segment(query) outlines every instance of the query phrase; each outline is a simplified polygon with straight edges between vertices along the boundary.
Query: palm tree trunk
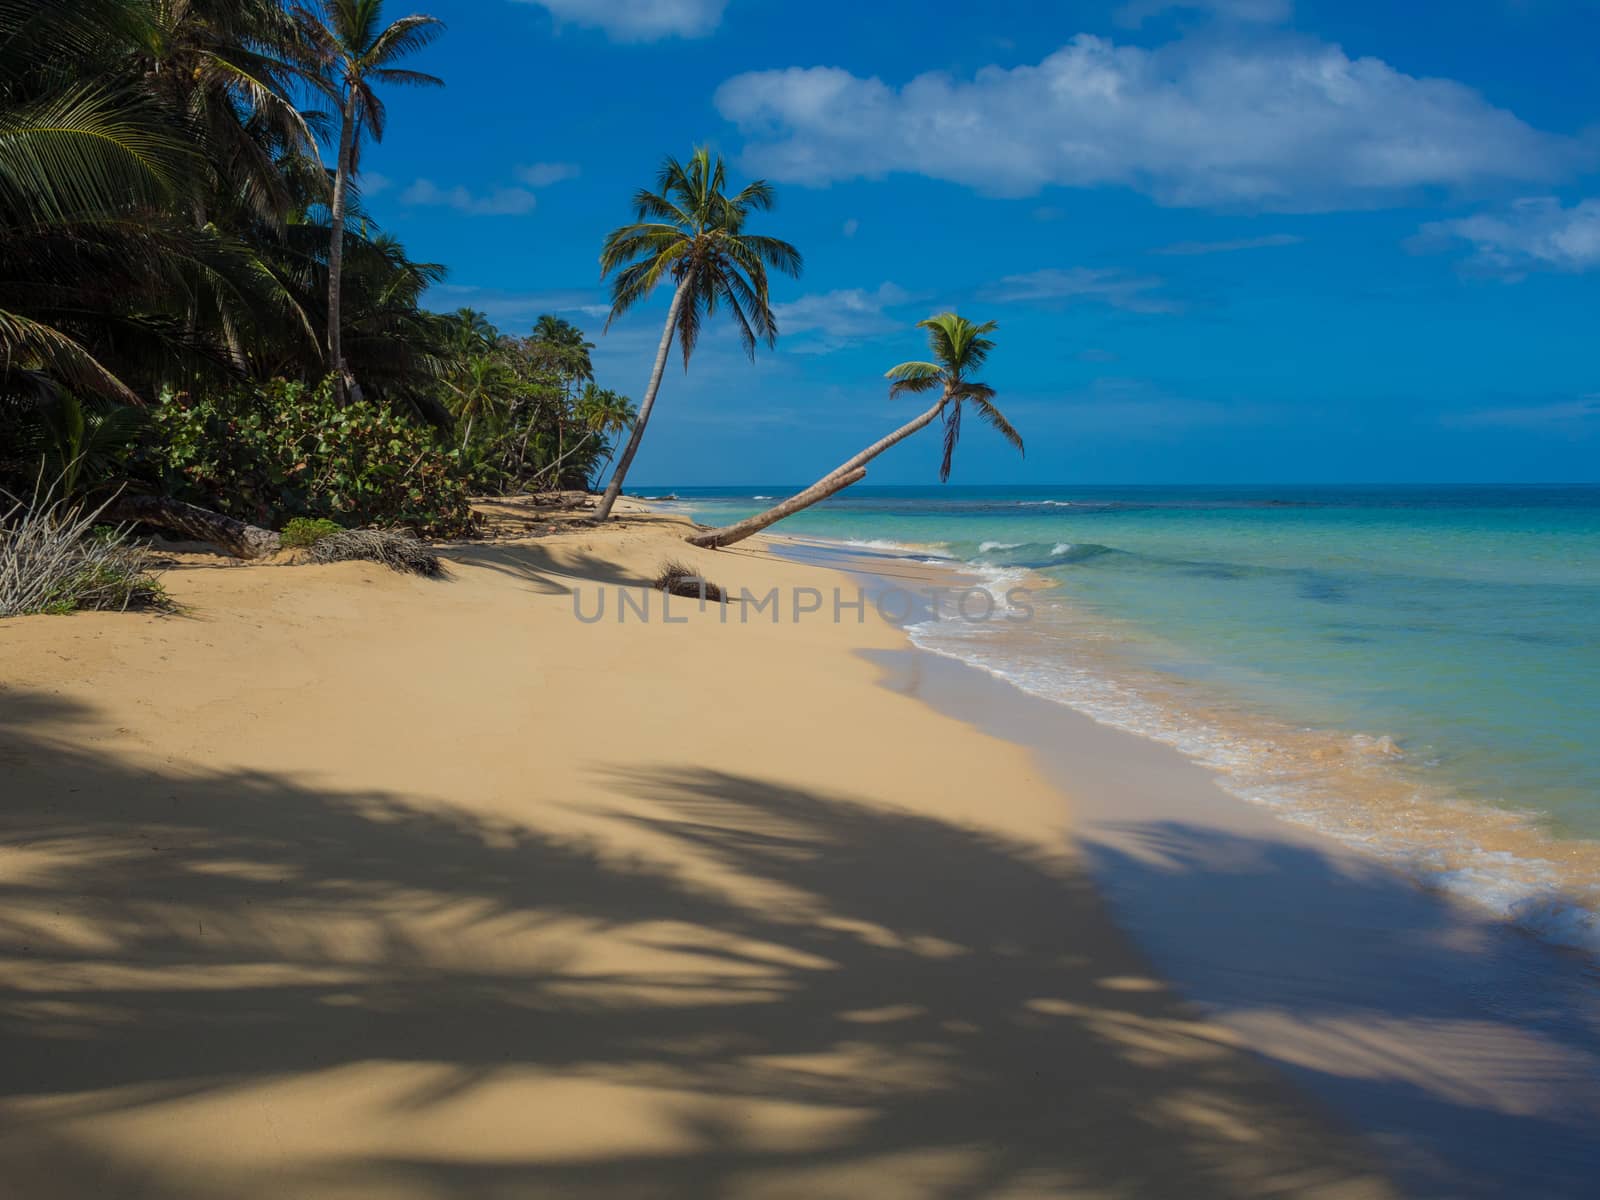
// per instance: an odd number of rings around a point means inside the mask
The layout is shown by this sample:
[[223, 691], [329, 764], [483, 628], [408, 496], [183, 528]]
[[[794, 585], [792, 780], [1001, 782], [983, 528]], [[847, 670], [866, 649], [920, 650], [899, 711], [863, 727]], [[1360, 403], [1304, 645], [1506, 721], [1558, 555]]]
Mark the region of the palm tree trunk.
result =
[[661, 384], [684, 294], [684, 285], [681, 281], [674, 293], [648, 387], [638, 412], [629, 440], [608, 484], [607, 488], [593, 518], [596, 523], [607, 520], [620, 493], [643, 435]]
[[341, 324], [342, 272], [348, 186], [351, 171], [355, 129], [354, 110], [355, 99], [352, 91], [344, 107], [336, 173], [330, 207], [331, 236], [328, 266], [328, 317], [327, 338], [328, 356], [327, 369], [334, 379], [335, 394], [342, 404], [346, 396], [346, 373], [341, 340]]
[[122, 495], [103, 508], [101, 515], [108, 521], [140, 523], [178, 534], [183, 537], [217, 545], [236, 557], [252, 559], [276, 553], [281, 547], [280, 535], [225, 515], [172, 499], [142, 495], [132, 496]]
[[719, 548], [736, 543], [803, 509], [831, 496], [865, 477], [867, 463], [885, 451], [933, 422], [945, 408], [949, 398], [942, 396], [938, 403], [922, 414], [851, 458], [811, 486], [761, 513], [733, 524], [694, 535], [686, 539], [690, 544], [708, 548]]

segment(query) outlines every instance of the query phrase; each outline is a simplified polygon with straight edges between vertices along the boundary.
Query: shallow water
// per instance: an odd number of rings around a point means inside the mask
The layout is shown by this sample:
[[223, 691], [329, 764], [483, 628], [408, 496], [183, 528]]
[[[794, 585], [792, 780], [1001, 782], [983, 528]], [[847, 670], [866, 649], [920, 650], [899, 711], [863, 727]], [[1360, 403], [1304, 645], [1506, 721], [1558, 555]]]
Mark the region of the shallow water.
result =
[[[1406, 866], [1423, 882], [1464, 894], [1556, 941], [1600, 950], [1600, 748], [1594, 737], [1600, 664], [1600, 487], [1154, 488], [951, 489], [858, 489], [783, 524], [781, 531], [844, 540], [975, 570], [1001, 588], [1031, 577], [1054, 586], [1034, 596], [1030, 622], [927, 621], [911, 630], [918, 645], [971, 662], [1029, 691], [1174, 745], [1218, 771], [1228, 790]], [[785, 494], [771, 486], [739, 491], [677, 490], [698, 520], [720, 522], [764, 507], [754, 496]]]

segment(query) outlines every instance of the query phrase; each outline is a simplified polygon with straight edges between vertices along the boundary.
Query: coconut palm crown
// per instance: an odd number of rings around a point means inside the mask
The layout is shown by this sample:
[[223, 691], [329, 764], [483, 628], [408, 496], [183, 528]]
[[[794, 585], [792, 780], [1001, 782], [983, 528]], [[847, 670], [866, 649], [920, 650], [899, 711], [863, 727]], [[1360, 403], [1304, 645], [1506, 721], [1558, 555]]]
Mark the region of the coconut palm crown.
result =
[[659, 169], [656, 190], [640, 189], [633, 198], [637, 221], [612, 232], [604, 242], [601, 257], [602, 276], [616, 272], [612, 287], [612, 304], [606, 327], [651, 293], [663, 279], [671, 278], [683, 291], [675, 328], [686, 367], [705, 319], [725, 303], [747, 352], [753, 357], [758, 340], [774, 345], [779, 330], [769, 302], [767, 267], [796, 278], [802, 270], [802, 255], [793, 245], [776, 238], [746, 233], [744, 227], [751, 213], [771, 211], [775, 204], [775, 192], [765, 180], [754, 181], [730, 197], [724, 160], [703, 147], [695, 150], [686, 164], [667, 156]]
[[930, 348], [934, 361], [909, 361], [893, 367], [885, 375], [891, 381], [890, 398], [942, 389], [945, 397], [943, 454], [939, 475], [941, 482], [947, 482], [951, 473], [953, 457], [960, 435], [963, 410], [970, 402], [980, 419], [987, 422], [1021, 453], [1025, 451], [1022, 437], [994, 404], [995, 388], [969, 376], [983, 365], [995, 344], [987, 335], [999, 327], [993, 320], [978, 325], [949, 311], [920, 321], [917, 326], [928, 331]]
[[803, 265], [797, 248], [780, 239], [747, 233], [744, 226], [752, 213], [772, 210], [776, 198], [770, 184], [759, 179], [730, 196], [723, 158], [697, 147], [686, 164], [668, 156], [659, 169], [655, 190], [641, 189], [634, 196], [635, 220], [606, 237], [601, 255], [602, 278], [613, 273], [612, 304], [606, 327], [668, 280], [673, 282], [673, 295], [652, 372], [630, 437], [595, 514], [596, 522], [608, 519], [641, 441], [658, 393], [673, 337], [677, 337], [686, 370], [705, 319], [725, 306], [749, 355], [753, 358], [758, 340], [775, 345], [778, 329], [768, 293], [768, 268], [798, 277]]

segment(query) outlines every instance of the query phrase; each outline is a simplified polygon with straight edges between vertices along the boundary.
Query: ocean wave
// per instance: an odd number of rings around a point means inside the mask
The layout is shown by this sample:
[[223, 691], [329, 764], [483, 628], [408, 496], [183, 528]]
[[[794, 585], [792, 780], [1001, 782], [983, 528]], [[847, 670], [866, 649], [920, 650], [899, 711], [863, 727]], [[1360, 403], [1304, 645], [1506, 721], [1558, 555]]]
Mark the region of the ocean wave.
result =
[[768, 501], [774, 499], [774, 496], [764, 495], [756, 495], [751, 498], [760, 501]]
[[994, 541], [985, 541], [979, 545], [979, 555], [1003, 556], [1003, 562], [992, 564], [986, 559], [971, 560], [973, 566], [994, 565], [1018, 567], [1049, 568], [1081, 562], [1107, 554], [1124, 553], [1112, 547], [1097, 543], [1045, 542], [1009, 543]]
[[1051, 550], [1051, 556], [1057, 563], [1077, 563], [1105, 555], [1125, 553], [1113, 547], [1097, 543], [1057, 543]]
[[838, 543], [852, 548], [914, 554], [924, 554], [949, 550], [949, 544], [944, 542], [915, 544], [898, 542], [886, 539], [841, 539]]

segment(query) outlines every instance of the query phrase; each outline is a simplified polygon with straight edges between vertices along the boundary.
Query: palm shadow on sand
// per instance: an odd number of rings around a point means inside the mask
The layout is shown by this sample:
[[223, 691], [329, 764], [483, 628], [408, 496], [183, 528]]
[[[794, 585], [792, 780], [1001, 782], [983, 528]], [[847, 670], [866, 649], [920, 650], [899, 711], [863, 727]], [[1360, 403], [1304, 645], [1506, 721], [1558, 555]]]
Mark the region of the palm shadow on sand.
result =
[[[17, 869], [0, 878], [0, 943], [16, 984], [0, 998], [0, 1058], [11, 1119], [0, 1137], [0, 1169], [38, 1200], [105, 1195], [209, 1197], [181, 1168], [83, 1139], [94, 1118], [228, 1096], [258, 1085], [377, 1063], [426, 1067], [393, 1110], [431, 1119], [505, 1081], [597, 1082], [633, 1088], [653, 1105], [667, 1148], [574, 1149], [531, 1120], [514, 1153], [363, 1153], [285, 1158], [267, 1178], [229, 1180], [231, 1197], [389, 1194], [470, 1200], [530, 1197], [904, 1196], [945, 1200], [1022, 1195], [1355, 1196], [1371, 1173], [1260, 1065], [1196, 1019], [1120, 941], [1078, 936], [1101, 920], [1100, 899], [1073, 862], [927, 817], [694, 767], [668, 766], [604, 778], [624, 821], [784, 900], [759, 903], [641, 856], [389, 795], [317, 791], [283, 774], [151, 774], [49, 739], [31, 727], [71, 717], [57, 701], [6, 692], [0, 757], [10, 780], [0, 833]], [[560, 956], [509, 965], [471, 954], [443, 955], [412, 932], [428, 920], [451, 921], [463, 946], [567, 921], [696, 964], [664, 974], [580, 966]], [[754, 1115], [782, 1105], [815, 1117], [776, 1137]], [[1499, 1115], [1503, 1137], [1538, 1130], [1543, 1122]], [[1581, 1194], [1556, 1162], [1546, 1195]], [[1436, 1195], [1474, 1194], [1441, 1165]], [[355, 928], [354, 945], [320, 923], [331, 910]], [[1453, 1111], [1470, 1121], [1491, 1106], [1462, 1097]], [[1275, 870], [1315, 872], [1316, 862], [1283, 862]], [[22, 1102], [65, 1093], [55, 1106]]]

